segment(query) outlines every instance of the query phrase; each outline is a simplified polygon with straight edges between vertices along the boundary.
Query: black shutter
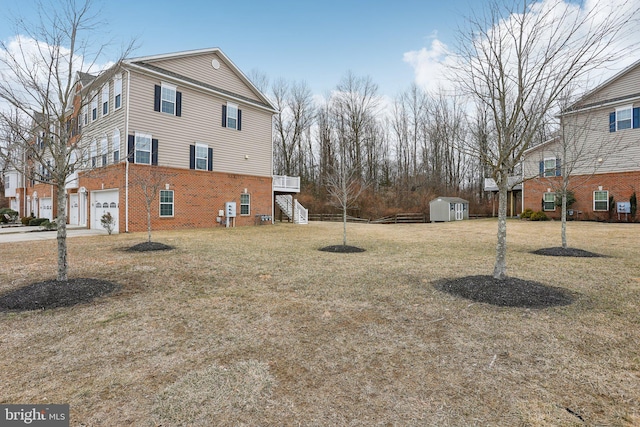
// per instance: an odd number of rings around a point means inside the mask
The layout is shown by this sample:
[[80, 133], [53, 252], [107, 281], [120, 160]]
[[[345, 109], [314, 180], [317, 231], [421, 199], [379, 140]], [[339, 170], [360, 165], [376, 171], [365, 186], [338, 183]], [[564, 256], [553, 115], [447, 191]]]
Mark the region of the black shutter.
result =
[[195, 145], [190, 145], [190, 169], [195, 169]]
[[156, 111], [160, 112], [161, 98], [161, 86], [157, 85], [155, 85], [154, 105], [154, 111]]
[[212, 171], [213, 165], [213, 150], [212, 148], [208, 148], [208, 171]]
[[540, 161], [539, 164], [539, 176], [542, 177], [544, 176], [544, 161]]
[[556, 158], [556, 165], [555, 176], [561, 176], [562, 169], [561, 168], [561, 160], [560, 158]]
[[610, 125], [609, 131], [611, 132], [615, 132], [616, 130], [616, 114], [615, 112], [611, 112], [609, 116], [609, 127]]
[[238, 109], [237, 112], [237, 130], [240, 131], [241, 129], [241, 119], [242, 115], [241, 114], [242, 110]]
[[152, 165], [158, 165], [158, 139], [152, 139], [152, 154], [151, 152], [152, 158]]
[[176, 94], [176, 116], [181, 116], [182, 102], [182, 93], [177, 91]]
[[634, 108], [633, 109], [633, 128], [640, 128], [640, 107], [636, 107]]
[[227, 123], [227, 107], [226, 105], [222, 105], [222, 127], [226, 127]]
[[133, 163], [135, 158], [134, 156], [135, 148], [135, 135], [128, 135], [128, 143], [127, 160], [131, 163]]

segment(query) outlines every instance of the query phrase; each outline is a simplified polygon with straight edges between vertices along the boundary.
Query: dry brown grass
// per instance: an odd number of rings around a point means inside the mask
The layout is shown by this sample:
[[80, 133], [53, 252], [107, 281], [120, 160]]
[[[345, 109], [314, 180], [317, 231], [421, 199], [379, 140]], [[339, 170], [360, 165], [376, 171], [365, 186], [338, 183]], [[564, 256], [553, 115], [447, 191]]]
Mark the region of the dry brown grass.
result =
[[[627, 224], [570, 223], [569, 245], [611, 256], [607, 258], [559, 258], [530, 255], [531, 250], [558, 245], [560, 223], [509, 222], [509, 275], [567, 289], [578, 296], [572, 305], [542, 310], [497, 307], [468, 301], [434, 290], [432, 281], [443, 278], [491, 273], [497, 225], [492, 219], [442, 224], [390, 225], [349, 224], [349, 243], [368, 250], [358, 254], [339, 254], [317, 251], [321, 247], [341, 242], [341, 223], [323, 223], [154, 233], [154, 240], [177, 247], [172, 251], [136, 254], [122, 250], [145, 239], [139, 234], [69, 239], [71, 276], [107, 279], [122, 285], [118, 293], [84, 305], [48, 311], [0, 314], [0, 403], [70, 403], [73, 426], [239, 425], [256, 426], [302, 425], [307, 426], [342, 425], [527, 426], [640, 425], [640, 314], [637, 307], [640, 300], [640, 226]], [[55, 275], [55, 241], [1, 245], [0, 293]]]

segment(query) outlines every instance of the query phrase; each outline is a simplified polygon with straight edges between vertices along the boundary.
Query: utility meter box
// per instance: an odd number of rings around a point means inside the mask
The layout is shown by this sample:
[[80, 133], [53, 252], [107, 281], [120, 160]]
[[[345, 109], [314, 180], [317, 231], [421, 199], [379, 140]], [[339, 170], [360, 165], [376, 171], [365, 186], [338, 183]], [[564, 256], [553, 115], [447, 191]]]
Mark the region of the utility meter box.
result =
[[226, 217], [231, 218], [236, 217], [236, 202], [226, 202], [225, 205], [225, 211]]
[[630, 202], [617, 202], [617, 213], [631, 214], [631, 206]]

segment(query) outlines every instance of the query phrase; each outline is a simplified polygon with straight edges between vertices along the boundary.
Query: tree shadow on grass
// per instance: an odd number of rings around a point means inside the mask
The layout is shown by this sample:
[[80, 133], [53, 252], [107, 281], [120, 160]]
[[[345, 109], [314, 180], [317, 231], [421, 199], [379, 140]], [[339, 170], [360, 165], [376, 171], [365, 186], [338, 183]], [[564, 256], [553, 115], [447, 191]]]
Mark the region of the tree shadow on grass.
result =
[[434, 282], [434, 287], [438, 290], [474, 301], [498, 306], [540, 309], [549, 307], [570, 305], [576, 298], [565, 289], [547, 286], [538, 282], [509, 277], [502, 279], [496, 279], [492, 276], [486, 275], [479, 275], [448, 279], [444, 279]]
[[41, 310], [72, 306], [92, 301], [94, 299], [111, 293], [121, 288], [118, 284], [104, 280], [85, 278], [76, 278], [65, 281], [50, 280], [34, 283], [9, 292], [0, 296], [0, 312]]

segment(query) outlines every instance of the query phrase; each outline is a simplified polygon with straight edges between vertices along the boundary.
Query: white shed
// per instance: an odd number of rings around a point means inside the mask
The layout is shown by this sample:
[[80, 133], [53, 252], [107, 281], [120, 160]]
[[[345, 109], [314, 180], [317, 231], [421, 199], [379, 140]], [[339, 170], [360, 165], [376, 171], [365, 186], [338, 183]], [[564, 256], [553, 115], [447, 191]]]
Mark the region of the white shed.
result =
[[456, 197], [439, 197], [431, 201], [430, 202], [430, 222], [444, 222], [469, 219], [469, 201]]

